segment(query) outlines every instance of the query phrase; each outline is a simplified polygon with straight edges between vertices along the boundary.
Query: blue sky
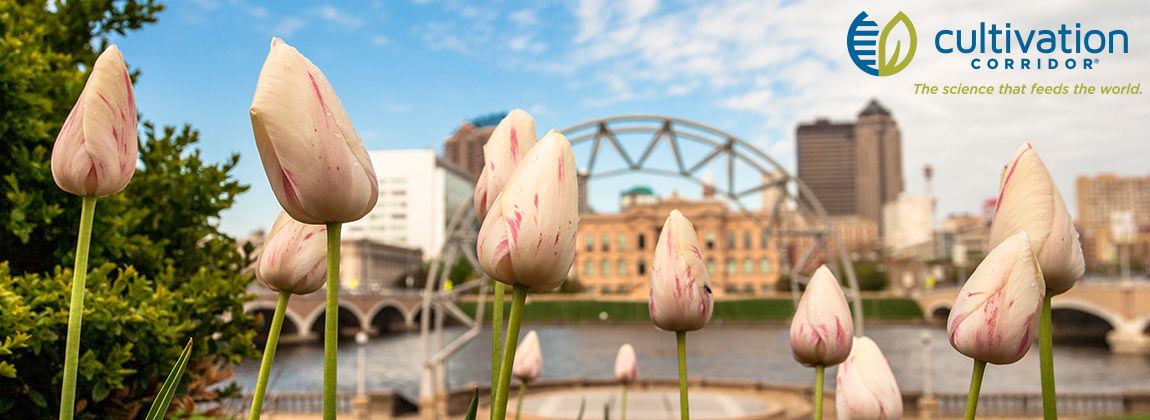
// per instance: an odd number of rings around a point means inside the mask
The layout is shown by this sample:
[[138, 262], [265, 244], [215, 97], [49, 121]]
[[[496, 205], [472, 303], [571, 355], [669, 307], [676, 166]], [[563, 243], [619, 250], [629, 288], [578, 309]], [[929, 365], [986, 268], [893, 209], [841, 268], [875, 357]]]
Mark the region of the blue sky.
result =
[[[974, 0], [895, 7], [886, 3], [843, 4], [824, 1], [770, 1], [664, 2], [656, 0], [551, 2], [378, 1], [374, 2], [249, 2], [245, 0], [195, 0], [169, 3], [158, 23], [116, 41], [131, 66], [143, 70], [135, 91], [143, 117], [162, 124], [190, 123], [200, 130], [206, 158], [219, 161], [231, 153], [242, 154], [237, 176], [253, 188], [220, 220], [225, 232], [238, 235], [271, 223], [278, 209], [258, 160], [247, 111], [271, 37], [280, 36], [314, 61], [328, 76], [368, 149], [436, 147], [466, 118], [519, 107], [535, 115], [540, 132], [603, 116], [636, 113], [676, 115], [719, 127], [756, 144], [793, 169], [795, 124], [822, 116], [848, 120], [873, 96], [892, 109], [904, 134], [904, 172], [911, 191], [921, 191], [920, 168], [928, 162], [936, 167], [936, 189], [942, 213], [977, 210], [983, 198], [994, 196], [999, 168], [1022, 141], [1034, 141], [1072, 204], [1074, 175], [1106, 170], [1132, 174], [1148, 173], [1144, 157], [1150, 150], [1145, 134], [1150, 126], [1148, 97], [925, 97], [912, 95], [913, 83], [1088, 82], [1144, 82], [1150, 44], [1148, 7], [1137, 2], [1098, 8], [1086, 2], [1053, 1], [1043, 8]], [[914, 63], [898, 75], [878, 79], [858, 71], [846, 56], [844, 39], [849, 22], [863, 8], [883, 21], [902, 9], [922, 32], [983, 19], [1040, 25], [1079, 20], [1100, 27], [1123, 27], [1131, 33], [1131, 54], [1107, 58], [1104, 66], [1092, 72], [980, 72], [921, 43]], [[609, 203], [621, 185], [656, 180], [624, 179], [594, 191], [593, 202]], [[665, 184], [660, 193], [680, 185]]]

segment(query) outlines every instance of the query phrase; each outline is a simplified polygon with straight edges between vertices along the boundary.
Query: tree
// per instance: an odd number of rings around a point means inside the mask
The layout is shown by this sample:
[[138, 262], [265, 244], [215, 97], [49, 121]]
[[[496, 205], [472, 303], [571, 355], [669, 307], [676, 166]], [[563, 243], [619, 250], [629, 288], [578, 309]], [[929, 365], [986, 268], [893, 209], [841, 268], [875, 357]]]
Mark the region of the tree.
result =
[[[245, 262], [232, 239], [218, 230], [218, 218], [247, 187], [232, 178], [238, 155], [220, 163], [203, 162], [197, 149], [198, 133], [189, 126], [158, 128], [146, 121], [142, 127], [139, 168], [125, 192], [98, 201], [91, 253], [92, 271], [89, 277], [79, 371], [78, 415], [101, 418], [133, 418], [148, 404], [188, 337], [196, 341], [185, 379], [196, 391], [178, 398], [173, 407], [191, 408], [193, 400], [214, 397], [203, 387], [228, 376], [218, 368], [256, 354], [252, 342], [255, 321], [241, 310], [251, 278], [240, 273]], [[57, 411], [71, 274], [65, 267], [72, 267], [80, 199], [57, 189], [50, 173], [50, 152], [54, 138], [81, 90], [89, 67], [112, 34], [123, 35], [154, 21], [163, 7], [151, 0], [84, 0], [57, 2], [0, 0], [0, 139], [0, 333], [0, 415], [37, 418], [54, 416]]]

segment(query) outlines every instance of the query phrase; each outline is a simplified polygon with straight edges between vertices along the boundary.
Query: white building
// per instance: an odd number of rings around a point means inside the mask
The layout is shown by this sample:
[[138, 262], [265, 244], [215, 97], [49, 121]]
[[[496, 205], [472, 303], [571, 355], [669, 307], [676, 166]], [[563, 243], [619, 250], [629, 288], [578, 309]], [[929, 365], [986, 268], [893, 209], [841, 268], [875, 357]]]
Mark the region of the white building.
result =
[[896, 253], [910, 247], [927, 243], [933, 240], [933, 200], [931, 196], [923, 194], [904, 194], [884, 205], [883, 210], [883, 224], [886, 228], [882, 239], [884, 247]]
[[369, 151], [379, 184], [379, 198], [375, 208], [362, 219], [345, 225], [343, 237], [347, 239], [369, 239], [377, 242], [420, 249], [424, 257], [430, 259], [438, 258], [445, 237], [446, 226], [459, 206], [472, 200], [473, 184], [463, 170], [441, 158], [432, 149]]

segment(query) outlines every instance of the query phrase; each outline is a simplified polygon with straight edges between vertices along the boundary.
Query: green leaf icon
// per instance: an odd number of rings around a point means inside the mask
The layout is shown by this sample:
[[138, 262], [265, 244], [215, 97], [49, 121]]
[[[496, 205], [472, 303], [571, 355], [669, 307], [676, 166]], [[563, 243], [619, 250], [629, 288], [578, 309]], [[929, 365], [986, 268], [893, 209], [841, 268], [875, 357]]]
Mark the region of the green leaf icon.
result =
[[[917, 36], [913, 24], [907, 16], [903, 13], [899, 11], [885, 26], [881, 31], [878, 43], [878, 58], [879, 76], [889, 76], [897, 73], [906, 67], [911, 61], [915, 53], [917, 45]], [[899, 27], [909, 35], [909, 46], [906, 50], [906, 55], [900, 59], [899, 55], [902, 50], [901, 40], [896, 42], [892, 53], [887, 54], [887, 40], [890, 33]]]

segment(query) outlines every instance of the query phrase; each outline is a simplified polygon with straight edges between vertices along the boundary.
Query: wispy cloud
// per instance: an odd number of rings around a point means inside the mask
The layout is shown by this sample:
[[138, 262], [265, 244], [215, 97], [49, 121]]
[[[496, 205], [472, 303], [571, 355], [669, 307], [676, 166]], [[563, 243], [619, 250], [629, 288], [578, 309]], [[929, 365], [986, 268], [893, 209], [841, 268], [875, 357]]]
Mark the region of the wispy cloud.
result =
[[288, 16], [283, 18], [277, 23], [273, 29], [276, 36], [291, 36], [307, 25], [305, 20], [295, 17]]
[[390, 45], [392, 42], [390, 38], [386, 36], [382, 35], [376, 35], [371, 37], [371, 45], [378, 47], [382, 47]]
[[512, 22], [520, 26], [532, 26], [536, 24], [539, 19], [536, 11], [529, 9], [522, 9], [511, 13], [509, 17]]
[[353, 30], [361, 28], [365, 23], [362, 18], [353, 14], [339, 9], [333, 6], [326, 5], [314, 9], [315, 14], [322, 19], [343, 29]]

